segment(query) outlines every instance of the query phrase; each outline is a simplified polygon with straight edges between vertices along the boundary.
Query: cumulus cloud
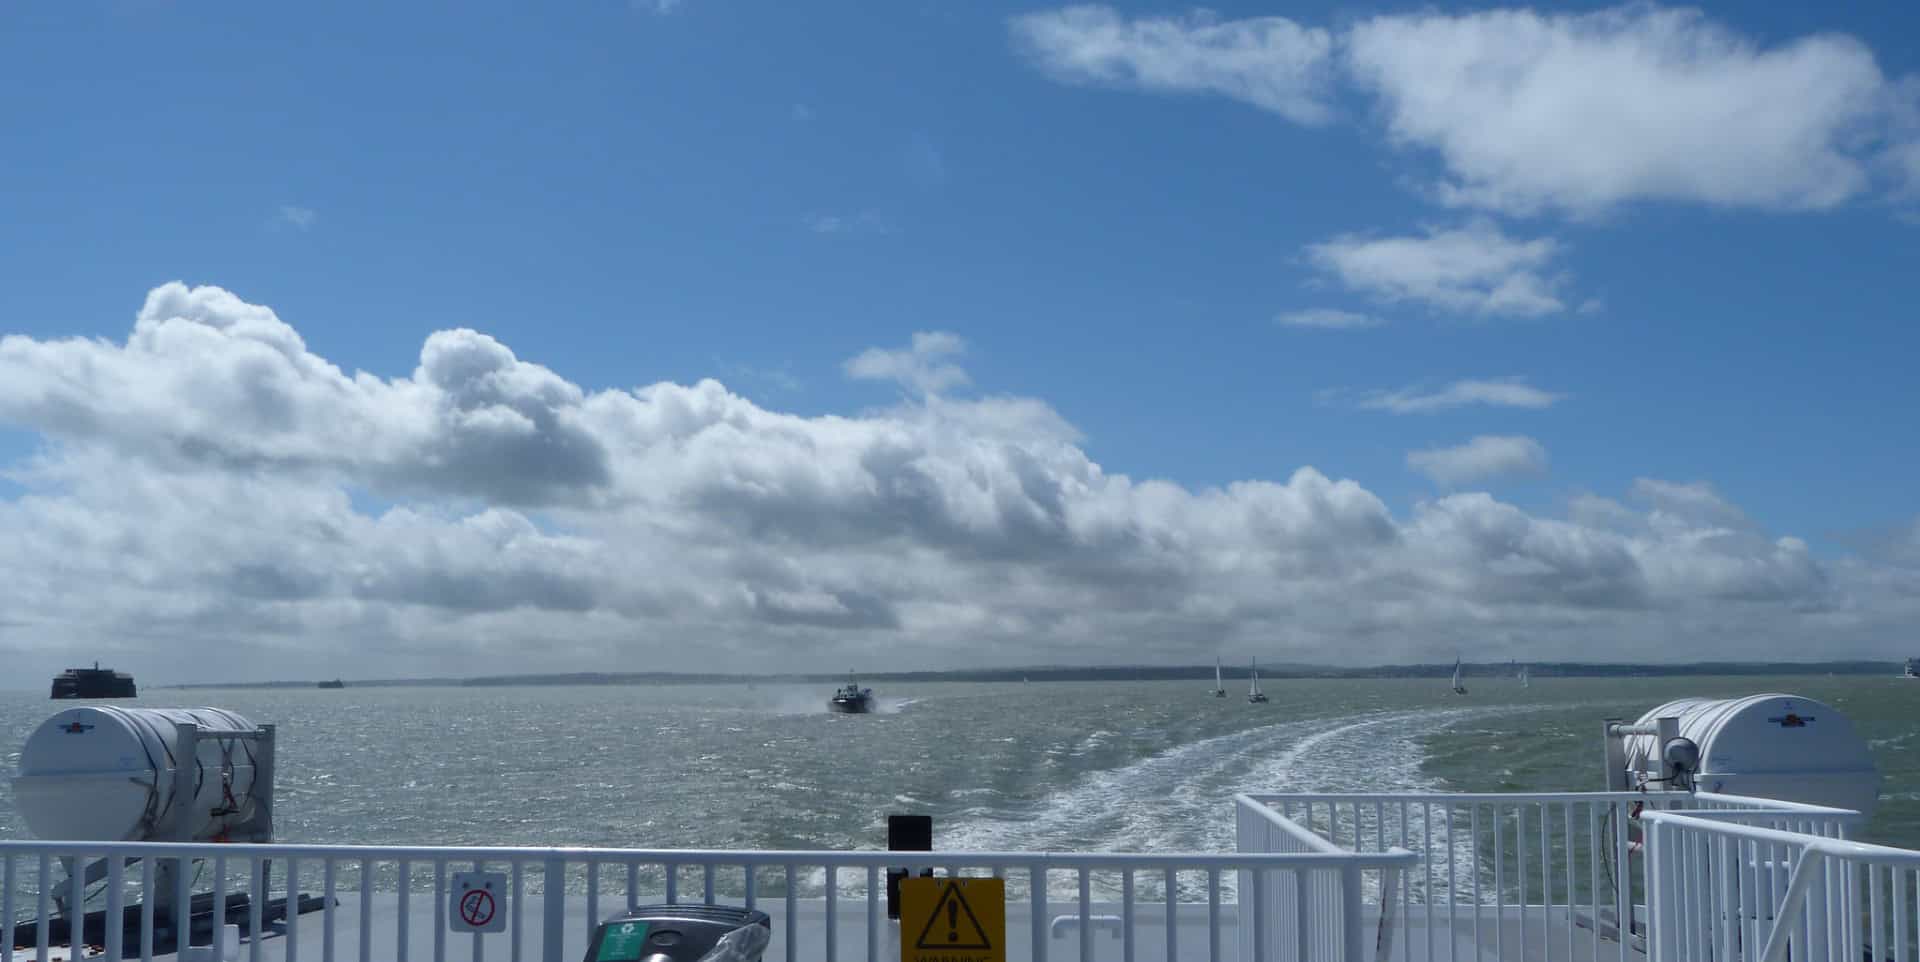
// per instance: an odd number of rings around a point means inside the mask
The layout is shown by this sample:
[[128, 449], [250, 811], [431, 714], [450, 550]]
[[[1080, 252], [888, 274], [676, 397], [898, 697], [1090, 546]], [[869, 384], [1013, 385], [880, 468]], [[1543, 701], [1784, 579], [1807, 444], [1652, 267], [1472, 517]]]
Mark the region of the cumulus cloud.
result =
[[1509, 475], [1545, 473], [1548, 461], [1546, 449], [1534, 439], [1524, 436], [1503, 436], [1481, 435], [1461, 445], [1409, 452], [1406, 459], [1408, 466], [1441, 484], [1452, 486]]
[[[1396, 414], [1424, 414], [1475, 405], [1529, 409], [1543, 409], [1564, 400], [1567, 395], [1550, 392], [1530, 385], [1519, 377], [1486, 379], [1463, 379], [1440, 386], [1416, 385], [1394, 390], [1363, 392], [1352, 398], [1354, 405], [1363, 409], [1387, 411]], [[1334, 391], [1322, 393], [1322, 402], [1337, 403], [1349, 397], [1345, 392]]]
[[298, 230], [304, 231], [310, 229], [317, 220], [317, 212], [312, 208], [293, 205], [283, 205], [278, 212], [278, 222]]
[[1282, 313], [1275, 318], [1276, 322], [1283, 326], [1298, 328], [1330, 330], [1354, 330], [1382, 326], [1385, 322], [1377, 316], [1335, 309], [1315, 308]]
[[1561, 248], [1551, 237], [1523, 240], [1510, 237], [1490, 220], [1476, 219], [1459, 228], [1428, 227], [1419, 235], [1379, 237], [1349, 234], [1307, 246], [1308, 262], [1349, 289], [1389, 302], [1416, 302], [1449, 312], [1484, 315], [1533, 316], [1562, 312], [1567, 308], [1558, 293], [1566, 278], [1550, 269]]
[[580, 389], [541, 366], [521, 361], [499, 341], [470, 330], [445, 330], [428, 337], [412, 377], [388, 381], [344, 372], [309, 351], [299, 334], [267, 308], [246, 303], [222, 289], [173, 283], [151, 291], [125, 344], [106, 347], [95, 341], [0, 339], [0, 407], [10, 419], [60, 436], [102, 440], [156, 463], [205, 465], [231, 470], [295, 471], [361, 478], [398, 489], [457, 493], [493, 502], [524, 505], [587, 497], [610, 481], [609, 455]]
[[1436, 152], [1448, 173], [1443, 195], [1454, 202], [1521, 213], [1550, 207], [1587, 215], [1628, 200], [1656, 199], [1769, 209], [1820, 209], [1834, 206], [1868, 189], [1873, 145], [1889, 131], [1891, 87], [1865, 44], [1845, 34], [1817, 34], [1766, 47], [1694, 11], [1636, 4], [1591, 13], [1547, 15], [1513, 8], [1458, 15], [1431, 13], [1374, 17], [1356, 24], [1345, 37], [1344, 65], [1355, 83], [1378, 97], [1394, 141]]
[[1799, 539], [1771, 534], [1708, 485], [1643, 479], [1618, 500], [1588, 495], [1562, 518], [1537, 516], [1478, 492], [1451, 493], [1398, 515], [1362, 484], [1303, 466], [1284, 478], [1199, 487], [1129, 476], [1092, 461], [1068, 422], [1040, 399], [956, 397], [958, 338], [937, 332], [849, 361], [849, 372], [898, 381], [924, 393], [868, 414], [801, 416], [760, 407], [713, 380], [590, 392], [478, 332], [451, 329], [430, 335], [407, 374], [348, 373], [313, 352], [276, 312], [215, 288], [169, 284], [151, 293], [125, 340], [0, 338], [0, 422], [39, 434], [37, 453], [6, 468], [18, 491], [0, 499], [0, 580], [9, 586], [0, 657], [37, 678], [83, 647], [158, 682], [197, 677], [467, 674], [638, 665], [663, 669], [802, 670], [882, 658], [901, 667], [951, 663], [956, 650], [974, 664], [1199, 661], [1224, 648], [1305, 661], [1401, 661], [1499, 637], [1526, 637], [1532, 657], [1566, 656], [1604, 644], [1613, 658], [1741, 656], [1798, 651], [1815, 636], [1831, 651], [1879, 651], [1920, 613], [1920, 571], [1859, 558], [1822, 562]]
[[1185, 17], [1152, 17], [1129, 19], [1107, 6], [1084, 5], [1018, 16], [1009, 21], [1014, 40], [1042, 69], [1063, 82], [1176, 93], [1213, 93], [1240, 100], [1302, 124], [1321, 124], [1330, 119], [1332, 35], [1325, 29], [1303, 27], [1288, 18], [1273, 16], [1224, 21], [1204, 12]]
[[1076, 6], [1013, 19], [1014, 42], [1059, 81], [1157, 91], [1210, 92], [1253, 104], [1304, 124], [1327, 122], [1342, 91], [1364, 98], [1382, 122], [1388, 141], [1439, 161], [1435, 195], [1449, 204], [1520, 214], [1550, 210], [1591, 217], [1626, 202], [1663, 200], [1766, 210], [1828, 209], [1879, 187], [1908, 200], [1920, 187], [1920, 78], [1889, 79], [1864, 41], [1829, 31], [1764, 44], [1692, 9], [1633, 3], [1587, 13], [1547, 13], [1511, 8], [1456, 14], [1429, 12], [1373, 16], [1335, 31], [1274, 17], [1222, 20], [1204, 13], [1185, 18], [1125, 18], [1106, 6]]

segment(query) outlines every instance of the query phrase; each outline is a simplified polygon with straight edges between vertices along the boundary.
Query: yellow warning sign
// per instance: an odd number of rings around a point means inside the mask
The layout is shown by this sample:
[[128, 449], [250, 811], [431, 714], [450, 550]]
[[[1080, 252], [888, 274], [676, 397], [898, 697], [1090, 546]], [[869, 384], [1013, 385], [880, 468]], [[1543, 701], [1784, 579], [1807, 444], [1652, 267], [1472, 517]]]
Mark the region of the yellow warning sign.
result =
[[991, 878], [932, 878], [920, 877], [901, 880], [900, 944], [902, 962], [1005, 962], [1005, 896], [1003, 880]]

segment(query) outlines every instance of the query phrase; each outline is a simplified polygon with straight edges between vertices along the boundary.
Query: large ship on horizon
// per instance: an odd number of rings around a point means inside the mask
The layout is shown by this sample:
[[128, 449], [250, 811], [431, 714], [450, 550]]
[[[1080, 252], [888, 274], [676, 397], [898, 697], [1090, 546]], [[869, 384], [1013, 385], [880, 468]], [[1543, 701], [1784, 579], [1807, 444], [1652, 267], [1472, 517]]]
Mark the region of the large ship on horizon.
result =
[[52, 679], [51, 699], [85, 699], [130, 698], [137, 697], [136, 685], [131, 675], [109, 669], [103, 669], [96, 660], [91, 668], [71, 668]]

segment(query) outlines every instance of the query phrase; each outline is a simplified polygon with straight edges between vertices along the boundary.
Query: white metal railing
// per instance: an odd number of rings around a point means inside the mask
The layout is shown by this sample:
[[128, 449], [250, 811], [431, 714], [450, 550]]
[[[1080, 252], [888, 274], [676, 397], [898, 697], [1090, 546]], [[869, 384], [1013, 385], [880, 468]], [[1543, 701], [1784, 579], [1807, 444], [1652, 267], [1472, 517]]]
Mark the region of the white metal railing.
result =
[[1698, 960], [1758, 962], [1828, 962], [1865, 959], [1904, 962], [1920, 958], [1920, 852], [1866, 844], [1746, 824], [1745, 819], [1716, 811], [1656, 814], [1648, 817], [1649, 910], [1653, 936], [1651, 962]]
[[1243, 851], [1249, 847], [1244, 826], [1262, 810], [1304, 829], [1339, 851], [1372, 852], [1411, 849], [1417, 861], [1400, 883], [1373, 894], [1381, 903], [1380, 958], [1397, 960], [1483, 958], [1627, 960], [1644, 949], [1644, 927], [1636, 913], [1646, 890], [1640, 833], [1643, 814], [1664, 810], [1712, 809], [1721, 820], [1842, 839], [1859, 819], [1858, 812], [1788, 802], [1706, 793], [1624, 791], [1572, 793], [1430, 793], [1242, 795], [1239, 799]]
[[[1419, 863], [1421, 857], [1401, 847], [1389, 847], [1381, 850], [1393, 860], [1373, 865], [1350, 861], [1329, 862], [1327, 869], [1278, 875], [1242, 871], [1238, 883], [1239, 905], [1250, 921], [1241, 930], [1239, 958], [1245, 962], [1271, 959], [1280, 962], [1299, 962], [1383, 960], [1389, 958], [1403, 877]], [[1350, 852], [1272, 808], [1242, 796], [1236, 799], [1236, 848], [1241, 852], [1294, 853], [1335, 856]], [[1374, 893], [1376, 906], [1373, 932], [1367, 930], [1367, 891]]]
[[[1235, 874], [1257, 891], [1316, 880], [1411, 866], [1412, 853], [1354, 853], [1318, 847], [1283, 854], [951, 853], [403, 847], [0, 841], [0, 947], [30, 946], [44, 959], [50, 945], [100, 945], [109, 957], [164, 955], [181, 931], [197, 946], [212, 937], [196, 917], [241, 925], [246, 933], [243, 958], [389, 959], [430, 958], [440, 962], [465, 939], [469, 958], [482, 962], [489, 948], [507, 958], [559, 962], [586, 940], [611, 906], [689, 902], [741, 904], [769, 911], [784, 959], [879, 959], [886, 953], [885, 871], [903, 866], [1009, 879], [1010, 919], [1027, 914], [1025, 940], [1010, 921], [1007, 940], [1037, 962], [1049, 958], [1050, 944], [1068, 928], [1077, 933], [1079, 959], [1095, 958], [1096, 932], [1105, 928], [1127, 962], [1158, 955], [1139, 930], [1163, 927], [1167, 958], [1222, 960], [1234, 947], [1222, 939], [1230, 926], [1272, 927], [1258, 907], [1246, 913], [1222, 902], [1222, 875]], [[511, 878], [503, 905], [508, 928], [503, 935], [452, 934], [447, 919], [450, 872], [498, 870]], [[56, 907], [63, 898], [69, 905], [100, 906], [102, 925], [82, 924], [59, 934]], [[100, 892], [89, 892], [85, 874], [67, 871], [68, 860], [106, 859]], [[1324, 943], [1340, 949], [1327, 959], [1360, 960], [1344, 932]], [[1121, 893], [1117, 908], [1094, 901], [1096, 886]], [[284, 912], [273, 899], [290, 895], [313, 910]], [[1357, 919], [1361, 911], [1350, 902], [1330, 918]], [[1184, 896], [1205, 891], [1205, 916]], [[21, 916], [37, 918], [29, 931], [15, 931]], [[1294, 918], [1316, 932], [1323, 919]], [[131, 916], [125, 930], [110, 921]], [[158, 878], [176, 879], [168, 893]]]
[[1864, 824], [1865, 818], [1859, 811], [1803, 803], [1708, 792], [1693, 793], [1691, 804], [1676, 807], [1680, 810], [1721, 813], [1723, 820], [1784, 831], [1829, 838], [1851, 839]]

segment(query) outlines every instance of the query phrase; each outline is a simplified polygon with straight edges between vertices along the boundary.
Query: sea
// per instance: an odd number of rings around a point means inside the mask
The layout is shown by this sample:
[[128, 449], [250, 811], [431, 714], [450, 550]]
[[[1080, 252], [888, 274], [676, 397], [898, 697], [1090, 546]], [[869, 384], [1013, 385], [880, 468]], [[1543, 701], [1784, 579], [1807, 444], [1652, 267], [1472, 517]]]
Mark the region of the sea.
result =
[[[711, 685], [148, 690], [131, 705], [226, 708], [278, 729], [277, 834], [283, 842], [811, 849], [883, 848], [888, 813], [931, 814], [938, 848], [950, 850], [1227, 851], [1233, 847], [1232, 795], [1241, 791], [1596, 790], [1603, 786], [1601, 720], [1632, 718], [1672, 698], [1780, 691], [1820, 700], [1845, 714], [1867, 740], [1885, 777], [1882, 802], [1865, 833], [1867, 840], [1920, 849], [1920, 683], [1893, 677], [1824, 676], [1559, 679], [1470, 678], [1468, 696], [1451, 695], [1443, 680], [1265, 680], [1270, 703], [1251, 705], [1230, 679], [1227, 699], [1208, 697], [1208, 682], [875, 684], [883, 711], [866, 717], [827, 714], [829, 686]], [[26, 735], [61, 707], [38, 692], [0, 692], [0, 758], [11, 773]], [[29, 837], [0, 777], [0, 839]]]

